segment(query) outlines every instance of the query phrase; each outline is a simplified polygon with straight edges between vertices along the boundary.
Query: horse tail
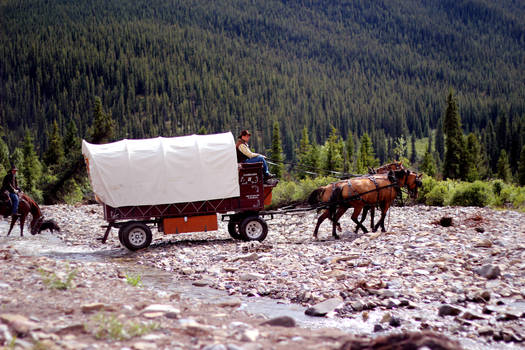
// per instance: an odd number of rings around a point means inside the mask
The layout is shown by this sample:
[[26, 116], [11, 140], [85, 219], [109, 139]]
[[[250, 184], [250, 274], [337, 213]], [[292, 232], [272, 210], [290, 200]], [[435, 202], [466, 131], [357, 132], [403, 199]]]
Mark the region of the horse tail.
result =
[[320, 200], [320, 198], [324, 190], [325, 189], [319, 188], [318, 188], [311, 193], [307, 200], [307, 203], [311, 205], [314, 205], [319, 204]]
[[336, 186], [332, 192], [331, 196], [330, 197], [330, 202], [335, 204], [339, 202], [343, 199], [342, 196], [342, 190], [343, 192], [342, 186]]

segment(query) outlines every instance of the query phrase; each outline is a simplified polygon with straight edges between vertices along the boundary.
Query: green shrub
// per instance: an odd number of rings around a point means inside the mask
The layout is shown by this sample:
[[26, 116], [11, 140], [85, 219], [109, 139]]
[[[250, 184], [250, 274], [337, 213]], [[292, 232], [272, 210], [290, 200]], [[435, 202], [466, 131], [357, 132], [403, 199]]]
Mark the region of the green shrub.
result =
[[428, 195], [436, 185], [439, 182], [430, 176], [425, 175], [422, 179], [422, 186], [418, 191], [418, 202], [421, 203], [426, 203], [426, 200]]
[[483, 207], [488, 205], [490, 201], [491, 189], [489, 184], [481, 181], [476, 181], [472, 183], [463, 183], [458, 185], [455, 190], [452, 196], [450, 203], [451, 205], [466, 206], [472, 206]]
[[425, 198], [425, 204], [432, 206], [443, 206], [448, 204], [448, 199], [450, 195], [449, 183], [445, 181], [439, 182], [435, 184]]
[[301, 180], [297, 183], [293, 181], [282, 181], [272, 190], [272, 203], [271, 207], [275, 208], [295, 203], [306, 201], [312, 191], [331, 182], [337, 181], [337, 179], [330, 177], [319, 177], [314, 179], [308, 178]]
[[501, 206], [510, 207], [521, 210], [525, 210], [525, 187], [515, 186], [506, 185], [501, 191], [500, 195], [498, 197], [498, 205]]

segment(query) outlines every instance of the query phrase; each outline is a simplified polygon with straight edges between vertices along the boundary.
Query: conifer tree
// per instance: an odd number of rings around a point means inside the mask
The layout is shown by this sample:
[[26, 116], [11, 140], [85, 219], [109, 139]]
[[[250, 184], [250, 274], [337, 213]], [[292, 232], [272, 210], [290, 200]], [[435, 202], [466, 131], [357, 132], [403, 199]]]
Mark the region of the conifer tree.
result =
[[368, 167], [374, 167], [378, 165], [377, 159], [375, 159], [375, 155], [373, 150], [373, 146], [370, 138], [367, 133], [364, 133], [360, 140], [360, 145], [358, 157], [357, 162], [357, 171], [362, 174], [368, 173]]
[[354, 167], [355, 149], [354, 137], [353, 133], [348, 133], [348, 137], [345, 144], [347, 167], [344, 172], [351, 172]]
[[520, 157], [518, 165], [518, 181], [520, 186], [525, 186], [525, 146], [523, 146], [520, 153]]
[[23, 158], [22, 165], [20, 170], [24, 177], [25, 181], [25, 186], [24, 190], [32, 195], [36, 201], [41, 200], [41, 192], [38, 187], [39, 183], [38, 182], [42, 175], [42, 166], [39, 160], [36, 152], [34, 147], [33, 138], [29, 131], [26, 131], [26, 133], [22, 150]]
[[444, 160], [445, 148], [445, 141], [443, 127], [443, 121], [441, 117], [438, 121], [436, 130], [435, 143], [435, 149], [440, 161]]
[[433, 177], [436, 175], [436, 166], [434, 158], [431, 152], [430, 152], [427, 147], [427, 151], [425, 153], [420, 166], [421, 171], [430, 176]]
[[443, 127], [446, 138], [446, 148], [443, 169], [443, 175], [446, 180], [448, 178], [453, 179], [458, 179], [462, 178], [461, 168], [464, 149], [460, 117], [458, 111], [457, 102], [452, 90], [451, 90], [447, 98], [447, 106], [444, 119]]
[[53, 167], [62, 164], [64, 160], [65, 154], [64, 156], [63, 141], [61, 135], [60, 135], [57, 122], [54, 119], [53, 124], [53, 128], [51, 134], [49, 138], [49, 142], [48, 147], [44, 155], [44, 161], [47, 165]]
[[407, 143], [405, 138], [403, 137], [399, 137], [395, 140], [394, 144], [394, 148], [393, 151], [395, 159], [398, 160], [402, 160], [407, 151]]
[[503, 149], [502, 149], [499, 156], [497, 164], [497, 177], [501, 179], [506, 182], [510, 182], [511, 180], [511, 174], [509, 162], [507, 152]]
[[416, 138], [415, 133], [412, 133], [411, 136], [411, 155], [410, 160], [411, 164], [415, 164], [417, 160], [416, 145]]
[[309, 139], [308, 130], [305, 126], [302, 131], [299, 148], [296, 150], [297, 156], [298, 166], [297, 175], [301, 180], [307, 176], [307, 171], [311, 170], [312, 164], [310, 164], [310, 156], [312, 148]]
[[271, 157], [272, 161], [277, 165], [271, 165], [271, 170], [277, 178], [282, 178], [284, 170], [282, 144], [280, 134], [280, 130], [278, 121], [276, 120], [273, 124], [272, 136]]
[[76, 124], [72, 118], [68, 124], [66, 130], [64, 141], [64, 149], [66, 153], [66, 158], [71, 159], [75, 159], [77, 155], [81, 152], [81, 140], [78, 134], [78, 130]]
[[465, 164], [465, 180], [472, 182], [479, 179], [479, 167], [481, 156], [481, 147], [478, 138], [474, 133], [470, 133], [467, 138], [466, 147], [466, 152], [464, 152], [464, 159], [463, 163]]
[[325, 156], [323, 168], [329, 172], [336, 171], [341, 171], [343, 167], [343, 160], [342, 151], [341, 147], [342, 141], [339, 136], [336, 128], [332, 126], [332, 129], [329, 137], [324, 146], [325, 150]]
[[1, 137], [0, 138], [0, 176], [10, 169], [9, 154], [9, 150], [7, 145]]
[[115, 133], [115, 122], [112, 120], [111, 115], [104, 113], [100, 97], [96, 96], [94, 101], [93, 112], [93, 124], [91, 130], [91, 142], [97, 144], [104, 143], [110, 141], [113, 137]]

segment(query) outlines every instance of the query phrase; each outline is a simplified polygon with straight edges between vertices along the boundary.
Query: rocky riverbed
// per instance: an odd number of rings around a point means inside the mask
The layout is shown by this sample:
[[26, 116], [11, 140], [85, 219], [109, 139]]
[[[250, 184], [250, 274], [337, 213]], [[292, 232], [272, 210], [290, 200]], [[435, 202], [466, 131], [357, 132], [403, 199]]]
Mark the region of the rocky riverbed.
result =
[[[525, 326], [525, 213], [478, 208], [395, 207], [387, 218], [387, 233], [356, 234], [348, 213], [342, 220], [341, 240], [331, 238], [331, 224], [322, 224], [317, 241], [312, 236], [316, 213], [277, 217], [269, 222], [269, 235], [263, 243], [232, 241], [223, 222], [217, 232], [165, 236], [154, 232], [154, 243], [144, 251], [130, 252], [120, 246], [115, 228], [104, 246], [94, 238], [104, 235], [102, 208], [96, 205], [73, 206], [59, 205], [42, 208], [47, 217], [53, 217], [63, 230], [59, 233], [19, 237], [18, 229], [5, 238], [6, 222], [2, 227], [0, 242], [0, 345], [27, 348], [154, 349], [271, 349], [340, 348], [345, 340], [361, 336], [372, 337], [410, 331], [431, 331], [459, 341], [465, 349], [510, 349], [522, 347]], [[282, 326], [262, 325], [266, 320], [281, 316], [280, 311], [265, 312], [266, 304], [250, 309], [249, 305], [268, 300], [275, 305], [284, 305], [302, 316], [277, 320]], [[69, 275], [70, 282], [63, 290], [52, 284], [67, 283]], [[219, 291], [217, 296], [209, 291], [198, 297], [199, 290]], [[169, 287], [175, 284], [186, 285], [185, 290]], [[305, 316], [303, 311], [326, 316]], [[148, 282], [146, 276], [158, 275]]]

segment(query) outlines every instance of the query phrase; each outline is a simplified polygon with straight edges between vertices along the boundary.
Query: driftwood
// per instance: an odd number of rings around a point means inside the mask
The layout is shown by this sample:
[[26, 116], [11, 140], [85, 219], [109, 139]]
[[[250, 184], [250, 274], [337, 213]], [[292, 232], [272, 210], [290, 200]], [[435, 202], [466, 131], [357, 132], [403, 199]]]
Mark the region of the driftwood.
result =
[[340, 349], [341, 350], [416, 350], [420, 349], [439, 350], [460, 350], [462, 349], [460, 345], [457, 341], [451, 340], [444, 336], [435, 333], [427, 332], [412, 332], [406, 333], [394, 334], [380, 337], [370, 340], [350, 340], [344, 343]]

